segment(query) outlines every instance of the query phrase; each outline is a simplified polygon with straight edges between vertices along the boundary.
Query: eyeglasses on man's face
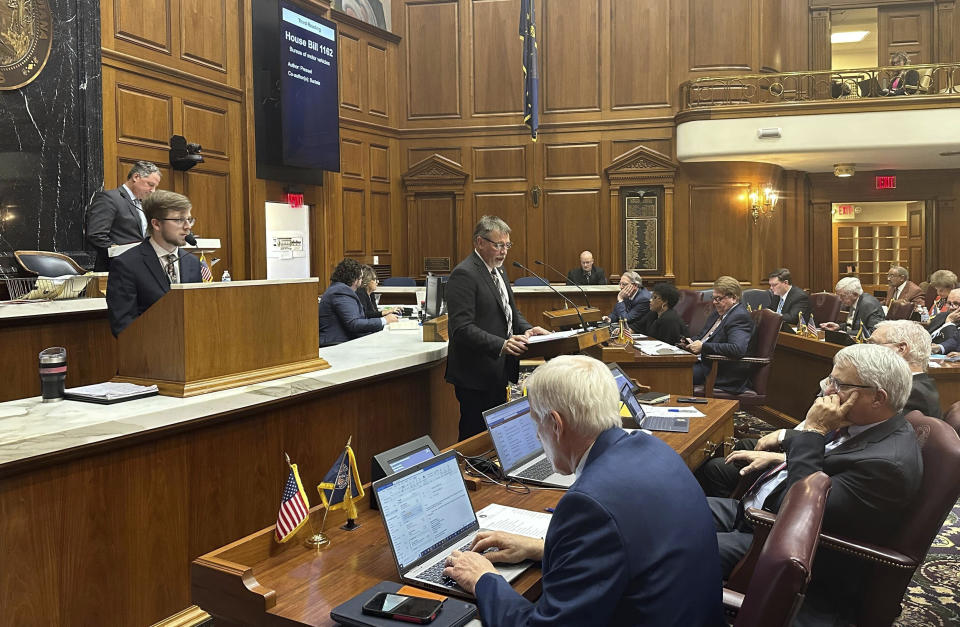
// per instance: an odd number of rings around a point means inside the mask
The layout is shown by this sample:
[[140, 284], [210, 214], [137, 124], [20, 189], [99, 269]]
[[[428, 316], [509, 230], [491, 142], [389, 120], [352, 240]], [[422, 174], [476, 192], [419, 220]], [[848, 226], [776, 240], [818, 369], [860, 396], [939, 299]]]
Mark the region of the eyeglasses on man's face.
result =
[[173, 222], [181, 226], [185, 225], [191, 227], [195, 224], [196, 218], [192, 217], [188, 218], [179, 217], [177, 218], [157, 218], [160, 220]]
[[715, 293], [712, 298], [713, 303], [714, 302], [720, 302], [724, 300], [724, 299], [728, 297], [728, 295], [722, 294], [717, 294]]
[[960, 308], [960, 301], [948, 300], [946, 304], [947, 308], [952, 309], [956, 309]]
[[509, 250], [514, 245], [510, 242], [495, 242], [486, 237], [482, 236], [480, 237], [488, 242], [495, 248], [502, 251], [505, 250]]
[[825, 393], [828, 389], [832, 388], [838, 391], [853, 389], [871, 389], [874, 387], [870, 385], [856, 384], [843, 382], [830, 375], [823, 379], [820, 383], [821, 388]]

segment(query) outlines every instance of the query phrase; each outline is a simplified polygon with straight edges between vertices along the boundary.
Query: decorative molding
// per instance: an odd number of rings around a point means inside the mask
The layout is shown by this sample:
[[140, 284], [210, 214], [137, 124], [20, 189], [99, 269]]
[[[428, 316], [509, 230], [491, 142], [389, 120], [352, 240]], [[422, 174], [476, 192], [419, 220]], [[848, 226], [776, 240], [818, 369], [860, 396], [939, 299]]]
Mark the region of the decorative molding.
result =
[[244, 93], [242, 89], [232, 87], [220, 82], [198, 76], [169, 66], [156, 63], [147, 59], [106, 48], [101, 48], [101, 53], [103, 65], [142, 74], [145, 69], [155, 74], [146, 73], [148, 77], [169, 81], [169, 77], [178, 79], [176, 85], [196, 89], [214, 96], [219, 96], [239, 103]]
[[338, 23], [357, 29], [384, 41], [397, 44], [402, 40], [401, 36], [379, 28], [378, 27], [331, 8], [330, 11], [330, 19]]
[[461, 165], [436, 153], [411, 166], [401, 177], [405, 186], [409, 189], [417, 187], [426, 187], [458, 188], [462, 191], [469, 174], [463, 170]]
[[666, 155], [645, 146], [640, 145], [630, 150], [613, 160], [604, 170], [611, 185], [619, 186], [629, 183], [656, 184], [673, 185], [679, 165]]

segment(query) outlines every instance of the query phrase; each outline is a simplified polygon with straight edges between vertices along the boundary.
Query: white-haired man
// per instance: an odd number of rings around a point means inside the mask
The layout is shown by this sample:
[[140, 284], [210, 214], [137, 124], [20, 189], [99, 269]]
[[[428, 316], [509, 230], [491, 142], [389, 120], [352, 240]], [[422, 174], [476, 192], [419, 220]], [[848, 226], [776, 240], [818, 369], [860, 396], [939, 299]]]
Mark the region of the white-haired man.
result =
[[[843, 348], [835, 356], [832, 372], [821, 384], [824, 393], [808, 411], [802, 430], [778, 430], [762, 438], [755, 451], [740, 451], [753, 457], [752, 468], [768, 470], [739, 500], [708, 497], [716, 526], [722, 566], [726, 577], [748, 549], [752, 539], [752, 529], [741, 513], [749, 506], [777, 512], [789, 486], [819, 470], [832, 477], [832, 487], [826, 503], [823, 531], [883, 545], [896, 532], [921, 483], [923, 468], [917, 437], [901, 411], [910, 393], [913, 378], [905, 360], [888, 347], [864, 344]], [[822, 547], [818, 552], [808, 593], [794, 625], [821, 625], [852, 617], [863, 603], [861, 583], [866, 576], [862, 562]]]
[[927, 373], [931, 349], [929, 333], [918, 322], [907, 320], [881, 321], [868, 341], [872, 344], [887, 346], [895, 350], [907, 363], [912, 375], [912, 385], [909, 397], [904, 406], [904, 414], [917, 409], [927, 416], [941, 418], [940, 398], [935, 381]]
[[[721, 583], [716, 541], [708, 509], [698, 486], [681, 458], [661, 440], [642, 432], [626, 433], [620, 426], [618, 388], [606, 364], [585, 356], [560, 356], [539, 367], [527, 381], [531, 412], [546, 453], [558, 473], [576, 473], [577, 479], [558, 503], [544, 541], [498, 532], [479, 532], [471, 551], [452, 553], [444, 573], [476, 595], [485, 626], [565, 625], [721, 625]], [[542, 594], [534, 604], [523, 598], [494, 570], [490, 561], [517, 562], [526, 559], [542, 560]]]
[[856, 335], [860, 332], [862, 327], [866, 336], [871, 334], [878, 323], [885, 319], [885, 314], [878, 300], [871, 295], [864, 293], [859, 279], [855, 277], [844, 277], [836, 283], [835, 291], [842, 304], [849, 312], [846, 321], [839, 323], [830, 321], [819, 324], [821, 328], [834, 331], [842, 330], [851, 335]]

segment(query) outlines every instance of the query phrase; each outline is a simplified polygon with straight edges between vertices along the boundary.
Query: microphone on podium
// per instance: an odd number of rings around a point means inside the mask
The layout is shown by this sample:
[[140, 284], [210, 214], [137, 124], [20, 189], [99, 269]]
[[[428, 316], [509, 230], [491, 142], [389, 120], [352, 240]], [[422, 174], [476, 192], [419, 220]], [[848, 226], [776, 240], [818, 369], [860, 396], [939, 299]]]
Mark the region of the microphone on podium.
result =
[[548, 281], [538, 274], [517, 261], [513, 261], [513, 266], [520, 268], [526, 271], [542, 281], [544, 284], [559, 296], [572, 307], [580, 319], [583, 331], [586, 332], [589, 330], [585, 321], [580, 311], [574, 303], [568, 298], [551, 285]]
[[195, 236], [191, 230], [184, 238], [187, 243], [193, 246], [197, 246], [197, 240]]
[[[535, 260], [534, 263], [538, 265], [542, 265], [552, 270], [561, 276], [566, 280], [567, 276], [562, 273], [561, 271], [550, 265], [540, 260]], [[579, 284], [574, 281], [573, 284], [579, 289], [581, 293], [584, 297], [587, 309], [591, 307], [588, 299], [586, 293]]]

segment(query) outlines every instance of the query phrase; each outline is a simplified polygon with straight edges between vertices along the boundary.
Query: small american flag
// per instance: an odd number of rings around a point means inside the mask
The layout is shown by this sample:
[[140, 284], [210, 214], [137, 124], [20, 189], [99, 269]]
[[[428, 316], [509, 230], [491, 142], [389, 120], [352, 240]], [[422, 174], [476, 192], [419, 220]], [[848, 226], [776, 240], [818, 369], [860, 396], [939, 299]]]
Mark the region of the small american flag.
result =
[[620, 321], [621, 325], [621, 333], [620, 331], [621, 338], [625, 344], [632, 344], [633, 342], [632, 332], [629, 325], [625, 320], [621, 319]]
[[296, 464], [290, 464], [290, 472], [284, 488], [276, 526], [276, 538], [278, 542], [285, 542], [309, 519], [309, 503], [301, 485]]
[[815, 322], [813, 314], [811, 313], [808, 319], [807, 324], [807, 328], [812, 334], [817, 335], [817, 326]]
[[200, 256], [202, 282], [213, 282], [213, 276], [204, 254], [202, 252]]

